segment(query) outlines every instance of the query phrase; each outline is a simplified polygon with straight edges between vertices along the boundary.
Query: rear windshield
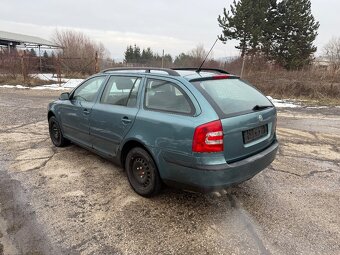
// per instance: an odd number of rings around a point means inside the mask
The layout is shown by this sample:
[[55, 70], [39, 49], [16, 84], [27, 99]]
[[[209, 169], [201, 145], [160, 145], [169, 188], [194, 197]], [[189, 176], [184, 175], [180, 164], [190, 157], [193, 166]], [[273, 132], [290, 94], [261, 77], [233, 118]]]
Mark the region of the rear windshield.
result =
[[208, 80], [193, 82], [202, 93], [217, 111], [223, 115], [228, 116], [244, 113], [251, 112], [255, 106], [268, 107], [272, 107], [271, 102], [262, 94], [254, 88], [243, 81], [239, 79], [222, 79], [220, 80]]

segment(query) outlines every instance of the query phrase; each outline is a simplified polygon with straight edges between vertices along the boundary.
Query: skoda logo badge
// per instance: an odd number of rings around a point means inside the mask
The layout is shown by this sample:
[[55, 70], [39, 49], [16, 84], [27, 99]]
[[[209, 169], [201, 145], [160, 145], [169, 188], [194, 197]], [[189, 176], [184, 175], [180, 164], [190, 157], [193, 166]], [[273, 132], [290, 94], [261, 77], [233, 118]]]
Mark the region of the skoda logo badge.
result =
[[261, 123], [263, 120], [263, 116], [261, 115], [259, 115], [258, 118]]

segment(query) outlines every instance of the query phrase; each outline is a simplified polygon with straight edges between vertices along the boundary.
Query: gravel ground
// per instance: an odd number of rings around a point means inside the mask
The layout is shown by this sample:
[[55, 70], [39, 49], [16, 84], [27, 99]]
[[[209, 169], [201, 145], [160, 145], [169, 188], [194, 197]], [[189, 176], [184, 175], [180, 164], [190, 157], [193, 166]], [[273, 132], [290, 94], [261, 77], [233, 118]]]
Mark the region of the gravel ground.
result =
[[315, 254], [340, 254], [340, 108], [316, 109], [279, 109], [278, 134], [281, 146], [277, 158], [272, 165], [250, 180], [232, 189], [228, 194], [218, 198], [209, 195], [193, 194], [167, 188], [157, 197], [150, 199], [142, 198], [133, 192], [122, 169], [88, 151], [73, 145], [63, 148], [53, 148], [48, 136], [46, 113], [47, 103], [58, 96], [60, 92], [6, 89], [0, 90], [0, 255], [39, 254]]

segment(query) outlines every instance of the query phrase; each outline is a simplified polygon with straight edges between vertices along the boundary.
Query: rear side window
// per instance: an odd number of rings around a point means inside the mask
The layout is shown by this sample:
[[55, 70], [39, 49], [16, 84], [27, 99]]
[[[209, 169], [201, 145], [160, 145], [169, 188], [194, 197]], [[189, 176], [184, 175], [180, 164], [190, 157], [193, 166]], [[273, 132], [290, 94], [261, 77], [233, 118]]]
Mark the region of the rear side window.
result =
[[227, 116], [234, 115], [241, 113], [251, 112], [256, 105], [261, 106], [265, 106], [272, 107], [271, 102], [262, 94], [254, 88], [243, 81], [239, 79], [222, 79], [220, 80], [209, 80], [193, 82], [202, 93], [211, 103], [213, 107], [217, 107], [219, 111], [223, 113], [223, 115]]
[[130, 107], [136, 106], [138, 89], [142, 78], [136, 77], [111, 76], [107, 83], [100, 101], [101, 103], [106, 104], [126, 106], [132, 106]]
[[152, 110], [164, 111], [174, 113], [185, 114], [192, 115], [194, 112], [194, 108], [189, 98], [183, 90], [179, 86], [174, 83], [167, 81], [163, 80], [151, 79], [147, 79], [146, 90], [144, 104], [144, 108]]

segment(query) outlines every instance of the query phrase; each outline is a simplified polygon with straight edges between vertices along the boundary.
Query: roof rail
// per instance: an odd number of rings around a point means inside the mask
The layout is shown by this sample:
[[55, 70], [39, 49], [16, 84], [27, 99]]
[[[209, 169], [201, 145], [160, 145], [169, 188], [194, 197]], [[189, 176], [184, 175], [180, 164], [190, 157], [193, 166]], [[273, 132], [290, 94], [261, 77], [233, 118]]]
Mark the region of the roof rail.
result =
[[184, 70], [193, 71], [197, 72], [198, 70], [198, 73], [202, 71], [210, 71], [226, 74], [230, 74], [230, 73], [221, 69], [211, 68], [202, 68], [199, 70], [196, 68], [173, 68], [173, 70], [180, 70], [178, 71]]
[[172, 69], [165, 68], [149, 67], [119, 67], [117, 68], [112, 68], [106, 69], [101, 71], [101, 73], [111, 72], [120, 71], [135, 71], [133, 70], [140, 71], [145, 71], [145, 73], [151, 73], [151, 71], [163, 71], [167, 73], [172, 76], [180, 76], [180, 74], [174, 70]]

